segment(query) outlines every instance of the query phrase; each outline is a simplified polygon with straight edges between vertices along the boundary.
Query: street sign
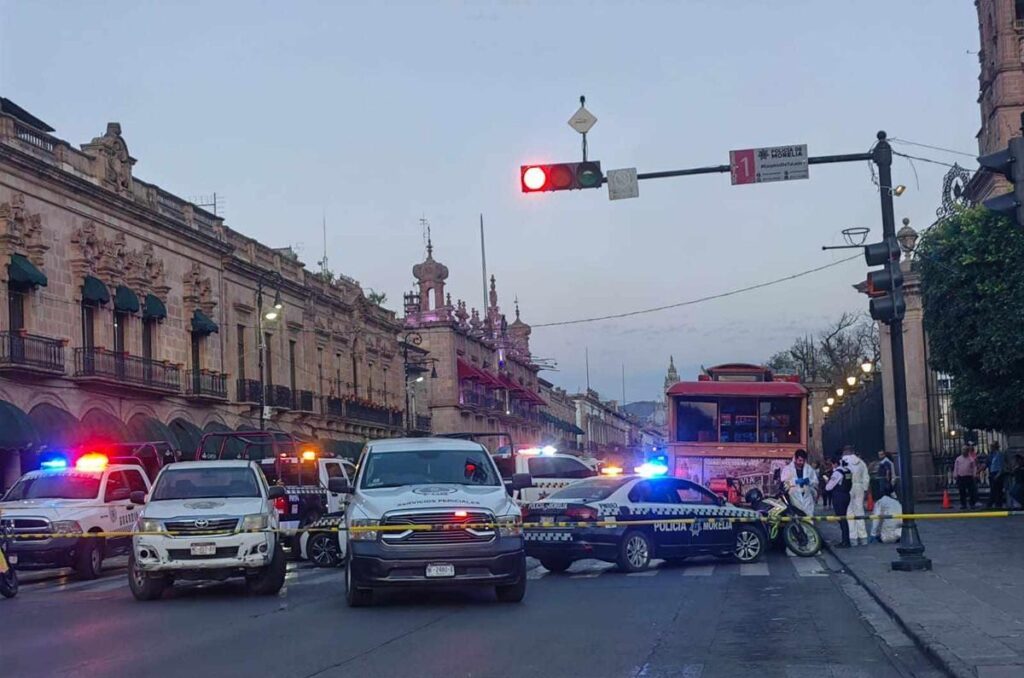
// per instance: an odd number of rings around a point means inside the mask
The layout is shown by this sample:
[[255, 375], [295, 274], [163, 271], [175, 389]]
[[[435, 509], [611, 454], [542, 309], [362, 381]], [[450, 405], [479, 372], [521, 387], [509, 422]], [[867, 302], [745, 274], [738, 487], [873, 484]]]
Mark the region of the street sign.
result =
[[582, 134], [586, 134], [594, 125], [597, 121], [597, 118], [581, 105], [577, 112], [573, 114], [568, 123], [573, 129]]
[[807, 144], [749, 149], [730, 151], [730, 160], [732, 185], [804, 179], [809, 177]]
[[638, 181], [636, 168], [629, 168], [625, 169], [609, 170], [607, 173], [607, 180], [609, 199], [614, 200], [633, 198], [637, 198], [639, 194], [638, 189]]

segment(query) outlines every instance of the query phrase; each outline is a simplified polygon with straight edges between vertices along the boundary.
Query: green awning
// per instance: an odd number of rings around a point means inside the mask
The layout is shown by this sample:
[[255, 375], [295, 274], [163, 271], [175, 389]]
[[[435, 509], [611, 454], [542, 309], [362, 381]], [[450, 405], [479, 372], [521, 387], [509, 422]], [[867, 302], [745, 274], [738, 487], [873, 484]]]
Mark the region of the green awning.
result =
[[194, 312], [191, 323], [191, 328], [193, 333], [203, 335], [207, 335], [218, 332], [219, 328], [217, 324], [200, 310], [196, 309]]
[[0, 450], [15, 451], [36, 448], [39, 443], [39, 438], [36, 430], [28, 416], [20, 409], [9, 402], [0, 400]]
[[105, 284], [100, 280], [92, 276], [85, 276], [82, 287], [82, 299], [83, 303], [96, 304], [105, 304], [110, 301], [110, 294]]
[[16, 254], [12, 254], [10, 263], [8, 265], [9, 281], [11, 286], [16, 288], [25, 289], [34, 287], [47, 286], [48, 281], [46, 275], [39, 270], [31, 261], [22, 255]]
[[166, 306], [163, 301], [153, 294], [147, 294], [143, 309], [143, 320], [164, 320], [167, 316]]
[[118, 285], [115, 291], [114, 300], [114, 308], [118, 311], [134, 314], [138, 312], [140, 308], [138, 297], [131, 289], [123, 285]]

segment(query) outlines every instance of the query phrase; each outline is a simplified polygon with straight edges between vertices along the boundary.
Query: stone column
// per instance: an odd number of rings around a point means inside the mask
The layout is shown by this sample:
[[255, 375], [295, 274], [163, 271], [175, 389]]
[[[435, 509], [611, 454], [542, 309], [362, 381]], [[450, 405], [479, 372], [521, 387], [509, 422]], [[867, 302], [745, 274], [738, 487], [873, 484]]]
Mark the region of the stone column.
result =
[[825, 415], [821, 408], [826, 404], [826, 400], [832, 392], [832, 385], [816, 382], [808, 382], [803, 384], [808, 391], [808, 397], [809, 437], [807, 443], [807, 450], [811, 458], [821, 460], [824, 455], [822, 432]]
[[[928, 371], [925, 334], [923, 324], [923, 313], [919, 275], [911, 270], [911, 262], [905, 259], [901, 264], [904, 277], [904, 295], [906, 303], [906, 313], [903, 321], [904, 345], [910, 441], [915, 496], [920, 499], [925, 493], [938, 487], [931, 451], [929, 430], [930, 424], [927, 387]], [[895, 455], [897, 448], [896, 438], [895, 405], [893, 396], [889, 326], [879, 322], [885, 425], [884, 437], [886, 449]], [[857, 450], [867, 462], [874, 461], [877, 450]]]

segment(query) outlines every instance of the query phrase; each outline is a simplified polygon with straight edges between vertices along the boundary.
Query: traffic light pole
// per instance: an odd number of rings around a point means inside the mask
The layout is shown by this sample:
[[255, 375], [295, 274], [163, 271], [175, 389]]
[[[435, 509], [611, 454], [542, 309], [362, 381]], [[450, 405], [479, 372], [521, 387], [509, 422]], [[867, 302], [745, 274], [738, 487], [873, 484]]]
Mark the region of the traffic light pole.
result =
[[[902, 314], [897, 314], [889, 321], [894, 403], [897, 439], [897, 449], [900, 466], [900, 495], [904, 514], [914, 514], [913, 476], [909, 434], [902, 319]], [[883, 229], [883, 242], [896, 237], [891, 175], [892, 151], [884, 132], [879, 132], [872, 159], [878, 167]], [[931, 570], [931, 561], [924, 556], [925, 548], [920, 539], [915, 519], [903, 519], [901, 537], [897, 551], [899, 558], [891, 563], [892, 569], [900, 571]], [[891, 268], [900, 266], [897, 259], [886, 264]]]

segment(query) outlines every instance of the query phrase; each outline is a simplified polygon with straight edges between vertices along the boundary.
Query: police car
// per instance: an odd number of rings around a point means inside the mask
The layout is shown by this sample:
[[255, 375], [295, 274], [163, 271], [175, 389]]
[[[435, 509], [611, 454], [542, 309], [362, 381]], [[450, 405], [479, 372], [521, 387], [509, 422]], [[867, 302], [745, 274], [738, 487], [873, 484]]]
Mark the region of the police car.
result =
[[[632, 572], [646, 569], [654, 557], [672, 562], [696, 555], [726, 556], [743, 563], [756, 562], [765, 551], [767, 538], [757, 512], [733, 506], [701, 485], [683, 479], [642, 475], [600, 476], [582, 480], [551, 494], [547, 499], [524, 506], [524, 537], [527, 555], [537, 558], [546, 569], [555, 572], [565, 571], [575, 560], [591, 558], [616, 563], [623, 571]], [[614, 526], [566, 527], [560, 523], [614, 521]], [[660, 519], [695, 519], [692, 523], [651, 522]]]
[[[64, 458], [45, 460], [43, 469], [24, 474], [0, 501], [0, 513], [4, 522], [10, 522], [15, 530], [9, 554], [19, 569], [73, 566], [81, 578], [92, 579], [101, 575], [103, 559], [130, 550], [130, 534], [137, 519], [138, 510], [130, 501], [131, 492], [136, 491], [148, 494], [151, 485], [141, 465], [111, 463], [104, 454], [91, 453], [81, 456], [73, 467]], [[117, 533], [116, 537], [106, 538], [77, 536], [96, 532]]]

